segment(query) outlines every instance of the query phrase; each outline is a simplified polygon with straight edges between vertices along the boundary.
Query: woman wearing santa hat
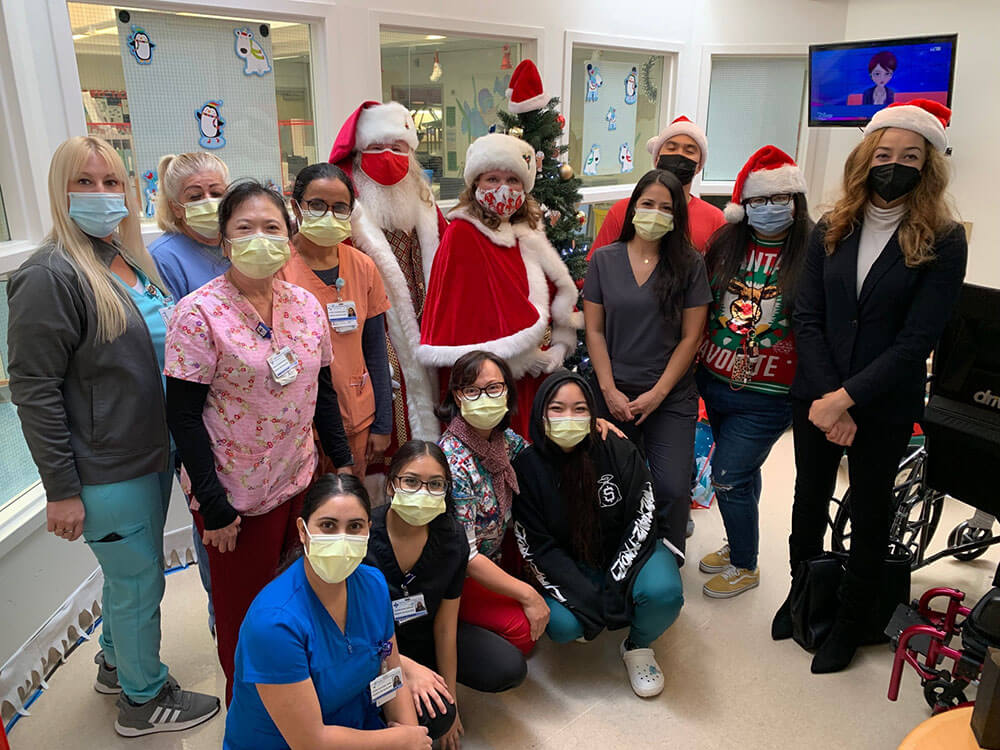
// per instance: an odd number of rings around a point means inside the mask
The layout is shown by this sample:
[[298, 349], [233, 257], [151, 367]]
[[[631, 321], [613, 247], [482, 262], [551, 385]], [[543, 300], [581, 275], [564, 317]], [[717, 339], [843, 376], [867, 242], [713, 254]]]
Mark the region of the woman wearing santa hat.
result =
[[506, 359], [517, 381], [518, 408], [512, 427], [522, 436], [527, 436], [532, 401], [543, 376], [559, 367], [576, 344], [576, 330], [583, 325], [582, 315], [574, 310], [579, 293], [566, 267], [541, 228], [541, 208], [529, 194], [535, 183], [535, 152], [529, 144], [513, 136], [496, 133], [477, 138], [468, 148], [464, 173], [466, 188], [453, 212], [434, 261], [426, 297], [418, 356], [425, 365], [443, 368], [440, 383], [448, 383], [448, 370], [462, 354], [481, 349]]
[[796, 163], [778, 147], [768, 145], [753, 153], [737, 177], [732, 200], [725, 212], [728, 224], [711, 238], [705, 259], [714, 297], [709, 311], [707, 332], [700, 349], [700, 366], [695, 374], [700, 394], [705, 403], [715, 442], [712, 464], [713, 483], [729, 542], [700, 561], [701, 572], [715, 574], [703, 587], [703, 594], [713, 598], [730, 598], [759, 585], [757, 562], [759, 543], [758, 505], [761, 492], [761, 468], [775, 442], [791, 424], [791, 405], [788, 395], [797, 364], [791, 322], [797, 279], [813, 225], [808, 214], [805, 179]]
[[[858, 646], [879, 637], [896, 603], [880, 595], [879, 584], [887, 548], [891, 490], [915, 422], [923, 415], [927, 358], [940, 336], [959, 295], [967, 261], [967, 245], [963, 227], [956, 222], [945, 193], [948, 181], [946, 125], [951, 111], [934, 101], [915, 100], [878, 111], [864, 130], [865, 138], [849, 155], [844, 170], [843, 195], [813, 231], [799, 283], [793, 317], [799, 360], [791, 391], [797, 472], [790, 541], [791, 567], [822, 552], [829, 500], [833, 493], [840, 461], [846, 449], [849, 463], [852, 532], [849, 561], [839, 593], [840, 605], [834, 625], [812, 661], [813, 673], [835, 672], [848, 667]], [[786, 600], [775, 617], [771, 635], [777, 639], [791, 636], [790, 602]]]

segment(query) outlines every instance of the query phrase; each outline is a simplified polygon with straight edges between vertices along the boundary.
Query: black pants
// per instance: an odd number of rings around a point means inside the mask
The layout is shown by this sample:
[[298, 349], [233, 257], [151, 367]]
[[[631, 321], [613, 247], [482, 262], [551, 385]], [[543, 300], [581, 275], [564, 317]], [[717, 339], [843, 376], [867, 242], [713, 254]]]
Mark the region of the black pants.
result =
[[[874, 420], [859, 421], [853, 444], [847, 450], [851, 498], [851, 534], [848, 570], [864, 580], [877, 580], [887, 552], [893, 487], [899, 464], [905, 454], [912, 431], [912, 423], [890, 423]], [[827, 440], [825, 434], [808, 420], [810, 402], [793, 400], [793, 428], [796, 474], [791, 534], [789, 540], [792, 573], [799, 563], [822, 553], [830, 504], [835, 488], [838, 467], [845, 449]]]

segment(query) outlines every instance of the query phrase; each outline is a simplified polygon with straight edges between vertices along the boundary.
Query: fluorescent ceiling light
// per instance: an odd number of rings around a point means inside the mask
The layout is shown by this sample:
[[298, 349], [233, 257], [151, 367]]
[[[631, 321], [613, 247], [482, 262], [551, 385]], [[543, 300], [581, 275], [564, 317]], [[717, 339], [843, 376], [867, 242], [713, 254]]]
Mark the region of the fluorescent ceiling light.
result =
[[429, 34], [424, 37], [425, 40], [442, 40], [447, 38], [446, 36], [434, 34]]

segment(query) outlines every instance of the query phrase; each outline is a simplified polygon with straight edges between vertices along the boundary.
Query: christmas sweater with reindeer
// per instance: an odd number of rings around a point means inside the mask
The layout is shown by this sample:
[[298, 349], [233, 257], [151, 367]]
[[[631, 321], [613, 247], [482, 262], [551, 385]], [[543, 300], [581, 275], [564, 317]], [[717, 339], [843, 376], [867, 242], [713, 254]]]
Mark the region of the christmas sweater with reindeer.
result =
[[[699, 351], [701, 364], [709, 373], [727, 382], [731, 381], [734, 364], [742, 354], [750, 380], [743, 387], [748, 390], [780, 396], [788, 393], [795, 373], [797, 358], [791, 324], [791, 313], [785, 306], [778, 284], [778, 272], [782, 242], [768, 242], [754, 237], [749, 244], [746, 260], [738, 274], [724, 283], [713, 283], [714, 300], [710, 308], [706, 337]], [[755, 343], [757, 356], [753, 357]]]

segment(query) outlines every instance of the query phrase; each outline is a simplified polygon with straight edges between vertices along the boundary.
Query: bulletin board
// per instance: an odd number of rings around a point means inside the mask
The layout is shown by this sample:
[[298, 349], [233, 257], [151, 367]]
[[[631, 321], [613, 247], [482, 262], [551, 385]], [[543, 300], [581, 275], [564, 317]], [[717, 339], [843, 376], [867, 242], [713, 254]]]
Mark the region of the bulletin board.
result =
[[178, 15], [116, 10], [121, 52], [135, 152], [137, 173], [155, 172], [161, 155], [204, 150], [216, 154], [228, 165], [232, 178], [251, 177], [281, 188], [281, 169], [277, 110], [270, 29], [267, 25], [248, 21], [190, 18]]
[[583, 63], [586, 68], [584, 91], [574, 92], [574, 96], [584, 96], [582, 153], [583, 159], [582, 174], [591, 176], [626, 173], [634, 170], [636, 122], [636, 104], [638, 96], [640, 60], [633, 63], [588, 60]]

